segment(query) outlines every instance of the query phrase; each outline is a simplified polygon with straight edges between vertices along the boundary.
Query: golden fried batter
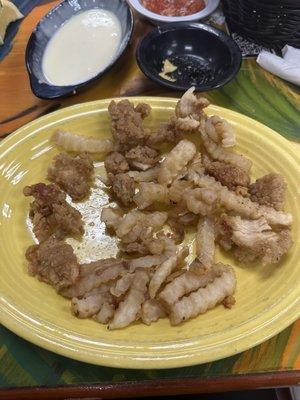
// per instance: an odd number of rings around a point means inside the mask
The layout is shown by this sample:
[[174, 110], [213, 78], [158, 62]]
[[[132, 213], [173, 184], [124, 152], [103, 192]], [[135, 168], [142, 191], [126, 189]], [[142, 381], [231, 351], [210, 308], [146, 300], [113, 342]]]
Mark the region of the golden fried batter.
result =
[[135, 107], [132, 103], [127, 100], [122, 100], [119, 102], [111, 101], [108, 108], [111, 119], [112, 127], [112, 134], [115, 141], [120, 145], [126, 148], [140, 144], [143, 144], [147, 139], [149, 137], [150, 131], [142, 126], [143, 120], [145, 118], [150, 114], [151, 108], [149, 105], [141, 103]]
[[158, 151], [150, 147], [138, 145], [127, 152], [126, 152], [125, 156], [130, 166], [131, 166], [135, 169], [144, 170], [150, 169], [149, 168], [157, 163], [159, 154]]
[[226, 186], [231, 190], [236, 190], [237, 187], [247, 187], [250, 182], [250, 177], [248, 173], [242, 168], [236, 165], [226, 163], [217, 161], [213, 161], [206, 164], [205, 169], [206, 172], [217, 180], [223, 185]]
[[119, 200], [126, 206], [130, 205], [132, 203], [134, 194], [135, 194], [135, 183], [134, 179], [130, 177], [127, 173], [121, 173], [114, 175], [110, 173], [109, 172], [108, 177], [111, 183], [113, 192], [117, 198]]
[[223, 214], [220, 219], [217, 228], [221, 238], [219, 242], [224, 248], [232, 249], [235, 256], [240, 262], [251, 262], [258, 258], [261, 261], [263, 265], [271, 263], [278, 263], [283, 255], [287, 253], [293, 242], [292, 241], [289, 229], [283, 229], [279, 232], [273, 231], [271, 227], [267, 223], [266, 219], [262, 217], [255, 220], [244, 219], [238, 216], [232, 216]]
[[47, 239], [52, 235], [59, 239], [69, 236], [77, 236], [82, 235], [84, 231], [80, 212], [65, 201], [66, 195], [54, 184], [47, 185], [43, 183], [39, 183], [34, 185], [25, 187], [23, 191], [25, 196], [32, 196], [36, 199], [30, 204], [30, 210], [29, 215], [33, 223], [33, 231], [38, 240], [41, 242]]
[[270, 173], [256, 180], [256, 182], [250, 185], [251, 200], [258, 203], [262, 205], [266, 205], [274, 208], [278, 211], [283, 210], [284, 202], [285, 199], [286, 183], [284, 179], [280, 174], [274, 173]]
[[29, 247], [26, 252], [26, 257], [29, 262], [28, 270], [30, 275], [39, 277], [37, 278], [42, 281], [54, 286], [58, 291], [75, 283], [79, 276], [79, 266], [75, 255], [71, 246], [52, 237], [46, 241], [38, 245], [34, 245]]
[[48, 179], [57, 184], [70, 195], [73, 200], [82, 200], [89, 194], [93, 181], [93, 173], [94, 169], [92, 160], [88, 154], [80, 154], [74, 158], [64, 153], [60, 153], [59, 155], [55, 156], [48, 170]]
[[129, 171], [129, 166], [125, 158], [121, 153], [117, 152], [113, 152], [107, 156], [104, 163], [107, 173], [117, 174], [119, 173], [123, 173]]

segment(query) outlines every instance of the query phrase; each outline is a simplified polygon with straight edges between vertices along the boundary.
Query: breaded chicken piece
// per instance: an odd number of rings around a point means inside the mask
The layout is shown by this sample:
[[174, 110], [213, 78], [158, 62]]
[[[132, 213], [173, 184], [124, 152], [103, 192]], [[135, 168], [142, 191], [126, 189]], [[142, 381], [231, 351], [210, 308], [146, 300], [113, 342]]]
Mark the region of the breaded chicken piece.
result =
[[104, 162], [104, 165], [107, 173], [111, 173], [115, 175], [115, 174], [122, 173], [129, 171], [129, 166], [126, 160], [126, 159], [121, 153], [117, 152], [113, 152], [107, 156]]
[[242, 168], [238, 166], [218, 161], [213, 161], [205, 164], [205, 172], [212, 176], [223, 185], [228, 187], [231, 191], [241, 187], [248, 187], [250, 182], [250, 178], [249, 173]]
[[[279, 262], [282, 256], [287, 253], [293, 243], [288, 229], [284, 229], [278, 232], [272, 231], [265, 218], [262, 217], [255, 220], [249, 220], [236, 216], [222, 215], [219, 222], [219, 233], [226, 239], [226, 243], [229, 243], [228, 238], [231, 242], [230, 248], [231, 247], [236, 258], [242, 262], [250, 262], [259, 259], [263, 265], [271, 263], [275, 263]], [[222, 241], [220, 243], [222, 246]]]
[[285, 198], [285, 193], [287, 185], [282, 175], [275, 173], [270, 173], [256, 180], [256, 182], [250, 185], [250, 190], [251, 200], [260, 204], [272, 207], [279, 211], [283, 210]]
[[51, 164], [48, 169], [48, 173], [47, 178], [59, 186], [76, 201], [84, 199], [89, 194], [93, 181], [93, 173], [94, 171], [93, 162], [90, 156], [86, 153], [80, 154], [74, 158], [65, 153], [61, 153], [54, 157]]
[[112, 133], [114, 140], [120, 145], [125, 148], [129, 148], [136, 145], [145, 143], [150, 133], [149, 129], [143, 128], [143, 119], [147, 117], [150, 114], [151, 108], [148, 104], [140, 103], [135, 108], [133, 104], [127, 100], [122, 100], [117, 103], [113, 101], [109, 104], [108, 111], [111, 117]]
[[59, 239], [69, 236], [79, 236], [83, 234], [84, 230], [80, 212], [65, 201], [66, 195], [61, 191], [57, 185], [53, 184], [45, 185], [47, 184], [42, 183], [24, 187], [23, 192], [25, 196], [33, 196], [35, 200], [30, 205], [30, 210], [29, 215], [33, 223], [33, 231], [38, 240], [41, 242], [47, 239], [52, 235]]
[[52, 237], [38, 245], [34, 245], [29, 247], [26, 252], [26, 258], [29, 262], [28, 270], [30, 275], [39, 277], [38, 279], [51, 285], [58, 291], [73, 284], [78, 280], [79, 274], [79, 266], [75, 255], [71, 246]]
[[133, 178], [128, 175], [128, 173], [121, 173], [114, 175], [110, 173], [108, 175], [109, 180], [111, 184], [112, 190], [117, 199], [121, 201], [125, 206], [129, 206], [133, 201], [133, 199], [135, 192], [135, 182]]
[[130, 166], [136, 169], [144, 171], [150, 168], [156, 164], [158, 160], [158, 155], [159, 155], [158, 151], [148, 146], [143, 146], [139, 145], [135, 147], [126, 152], [125, 157]]
[[281, 258], [287, 253], [293, 244], [291, 236], [290, 230], [286, 229], [282, 229], [279, 233], [273, 233], [273, 235], [260, 241], [254, 242], [252, 247], [237, 247], [233, 249], [233, 253], [236, 258], [241, 262], [248, 263], [253, 261], [257, 259], [261, 260], [263, 265], [270, 264], [274, 264], [280, 262]]

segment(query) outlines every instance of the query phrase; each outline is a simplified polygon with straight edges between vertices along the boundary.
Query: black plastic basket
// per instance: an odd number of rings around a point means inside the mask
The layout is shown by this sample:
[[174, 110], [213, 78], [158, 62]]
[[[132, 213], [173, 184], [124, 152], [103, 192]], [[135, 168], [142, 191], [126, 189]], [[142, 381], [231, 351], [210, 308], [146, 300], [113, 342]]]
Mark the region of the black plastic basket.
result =
[[279, 50], [286, 44], [300, 48], [300, 0], [222, 0], [223, 8], [226, 20], [229, 30], [250, 39], [260, 45]]

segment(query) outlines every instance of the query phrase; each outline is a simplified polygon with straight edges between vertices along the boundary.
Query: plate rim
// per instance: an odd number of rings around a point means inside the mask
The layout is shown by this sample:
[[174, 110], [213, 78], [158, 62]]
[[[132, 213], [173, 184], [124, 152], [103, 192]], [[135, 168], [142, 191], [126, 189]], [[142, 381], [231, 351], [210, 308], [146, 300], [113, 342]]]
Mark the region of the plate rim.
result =
[[[219, 349], [220, 356], [203, 356], [203, 352], [199, 354], [195, 351], [193, 355], [188, 354], [184, 357], [169, 356], [167, 355], [161, 358], [157, 355], [153, 355], [146, 358], [141, 359], [130, 354], [124, 357], [112, 356], [97, 353], [97, 357], [90, 352], [85, 352], [83, 348], [79, 353], [77, 347], [73, 345], [64, 346], [64, 338], [57, 338], [49, 340], [46, 336], [46, 331], [42, 335], [37, 332], [35, 327], [26, 323], [26, 319], [19, 317], [17, 312], [10, 311], [8, 303], [4, 298], [0, 297], [0, 323], [12, 332], [26, 340], [47, 350], [79, 361], [101, 366], [125, 368], [134, 368], [145, 369], [154, 368], [159, 369], [190, 366], [218, 360], [224, 358], [231, 356], [249, 349], [259, 344], [281, 332], [291, 324], [297, 320], [300, 315], [300, 303], [298, 299], [288, 307], [281, 317], [281, 322], [280, 327], [276, 329], [277, 320], [266, 324], [268, 328], [256, 330], [247, 335], [247, 341], [242, 344], [235, 342], [232, 348], [221, 343]], [[4, 154], [0, 156], [0, 160], [4, 155], [11, 141], [15, 142], [18, 139], [15, 145], [22, 139], [22, 134], [28, 130], [38, 128], [40, 124], [47, 123], [47, 119], [52, 119], [53, 117], [72, 113], [76, 114], [76, 110], [89, 111], [98, 106], [102, 108], [112, 100], [116, 101], [127, 98], [134, 102], [142, 101], [146, 102], [169, 103], [177, 104], [178, 98], [146, 96], [134, 96], [130, 97], [117, 97], [81, 103], [63, 108], [54, 112], [40, 117], [32, 121], [21, 127], [0, 142], [0, 150], [4, 149]], [[261, 127], [269, 135], [275, 135], [281, 144], [285, 147], [296, 162], [300, 165], [300, 151], [291, 144], [288, 140], [278, 133], [267, 126], [245, 115], [229, 109], [215, 105], [211, 105], [210, 108], [222, 112], [223, 109], [230, 117], [242, 119], [257, 128]], [[252, 340], [253, 336], [257, 336], [256, 340]], [[267, 331], [272, 327], [271, 333]]]

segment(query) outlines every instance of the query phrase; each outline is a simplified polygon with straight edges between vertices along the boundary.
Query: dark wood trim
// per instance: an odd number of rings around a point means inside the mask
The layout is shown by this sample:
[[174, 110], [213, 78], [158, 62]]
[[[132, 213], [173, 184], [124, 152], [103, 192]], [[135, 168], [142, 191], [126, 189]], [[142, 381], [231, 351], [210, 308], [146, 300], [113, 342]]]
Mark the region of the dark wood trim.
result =
[[300, 371], [281, 371], [279, 372], [262, 373], [243, 375], [232, 375], [225, 377], [218, 377], [210, 378], [206, 377], [174, 379], [167, 379], [125, 382], [123, 383], [111, 383], [48, 387], [31, 387], [0, 389], [0, 399], [11, 400], [49, 400], [72, 399], [105, 399], [128, 398], [151, 396], [207, 393], [264, 388], [283, 387], [300, 384]]

